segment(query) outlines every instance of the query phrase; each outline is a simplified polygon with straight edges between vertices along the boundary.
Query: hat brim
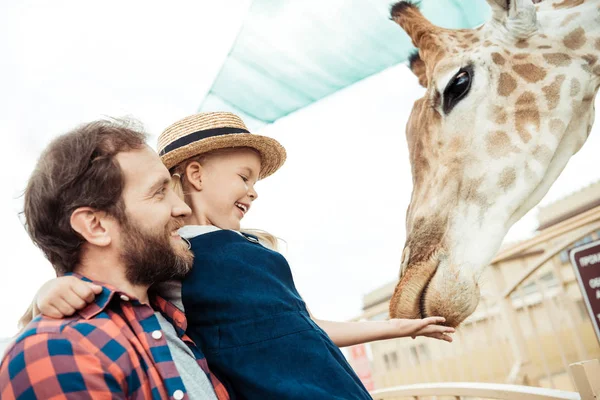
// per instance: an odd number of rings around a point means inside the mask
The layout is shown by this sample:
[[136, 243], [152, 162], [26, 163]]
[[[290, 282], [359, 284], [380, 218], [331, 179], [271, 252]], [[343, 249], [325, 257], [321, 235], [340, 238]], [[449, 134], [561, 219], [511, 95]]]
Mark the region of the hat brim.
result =
[[261, 159], [261, 170], [259, 175], [259, 179], [265, 178], [271, 175], [281, 167], [286, 159], [286, 152], [283, 146], [277, 141], [268, 137], [252, 134], [239, 133], [235, 134], [226, 134], [203, 139], [199, 141], [191, 143], [171, 151], [161, 157], [162, 162], [169, 170], [180, 163], [190, 158], [216, 150], [229, 148], [244, 147], [248, 147], [254, 149], [260, 153]]

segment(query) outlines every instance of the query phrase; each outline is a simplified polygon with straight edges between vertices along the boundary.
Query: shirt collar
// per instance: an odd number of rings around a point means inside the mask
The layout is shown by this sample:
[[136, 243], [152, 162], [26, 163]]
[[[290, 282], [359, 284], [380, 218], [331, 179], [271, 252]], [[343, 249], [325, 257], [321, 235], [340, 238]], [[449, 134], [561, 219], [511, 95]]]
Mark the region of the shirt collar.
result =
[[182, 237], [186, 239], [191, 239], [197, 236], [208, 233], [221, 230], [221, 229], [215, 226], [209, 225], [188, 225], [179, 229], [178, 233]]
[[151, 303], [156, 311], [158, 311], [173, 325], [177, 332], [178, 336], [182, 337], [187, 329], [187, 320], [184, 313], [180, 310], [174, 305], [168, 301], [159, 296], [155, 295], [151, 299]]
[[66, 273], [65, 276], [74, 276], [84, 281], [93, 283], [102, 287], [102, 292], [96, 295], [93, 302], [88, 304], [84, 309], [78, 311], [78, 314], [85, 319], [89, 319], [94, 317], [105, 309], [115, 295], [117, 293], [122, 294], [117, 289], [110, 285], [102, 282], [94, 281], [82, 275], [72, 272], [70, 273]]
[[[105, 310], [115, 296], [125, 296], [127, 300], [135, 304], [141, 304], [134, 296], [118, 290], [114, 287], [103, 282], [94, 281], [82, 275], [73, 272], [65, 274], [66, 276], [71, 275], [87, 282], [91, 282], [102, 287], [102, 292], [96, 295], [94, 301], [78, 312], [80, 316], [87, 320], [92, 318]], [[173, 325], [181, 336], [187, 328], [187, 321], [183, 312], [166, 300], [155, 294], [149, 291], [149, 300], [154, 309], [161, 312]]]

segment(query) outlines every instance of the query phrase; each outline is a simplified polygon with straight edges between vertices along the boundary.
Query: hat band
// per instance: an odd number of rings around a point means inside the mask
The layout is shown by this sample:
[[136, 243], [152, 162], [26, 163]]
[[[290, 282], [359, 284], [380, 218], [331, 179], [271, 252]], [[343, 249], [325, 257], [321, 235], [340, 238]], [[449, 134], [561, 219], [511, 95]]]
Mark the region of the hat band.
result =
[[248, 130], [242, 128], [224, 127], [210, 129], [198, 131], [187, 135], [180, 138], [174, 141], [168, 145], [160, 151], [159, 155], [162, 156], [172, 151], [197, 141], [211, 137], [225, 135], [229, 134], [250, 133]]

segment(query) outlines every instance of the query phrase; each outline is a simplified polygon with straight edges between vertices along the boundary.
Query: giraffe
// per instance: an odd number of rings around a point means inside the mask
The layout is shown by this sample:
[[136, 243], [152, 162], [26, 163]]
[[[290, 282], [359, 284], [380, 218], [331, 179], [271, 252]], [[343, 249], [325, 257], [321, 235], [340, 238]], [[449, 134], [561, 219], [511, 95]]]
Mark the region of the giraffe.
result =
[[402, 256], [399, 281], [390, 302], [390, 318], [445, 317], [448, 325], [457, 326], [476, 309], [480, 296], [478, 283], [483, 271], [499, 248], [509, 228], [541, 200], [573, 154], [581, 148], [589, 134], [594, 120], [594, 100], [600, 84], [600, 0], [487, 0], [492, 10], [490, 21], [475, 29], [451, 30], [437, 27], [424, 18], [416, 5], [402, 0], [391, 7], [391, 18], [407, 32], [418, 51], [410, 60], [410, 67], [427, 91], [414, 105], [406, 129], [413, 179], [413, 190], [406, 218], [406, 241]]

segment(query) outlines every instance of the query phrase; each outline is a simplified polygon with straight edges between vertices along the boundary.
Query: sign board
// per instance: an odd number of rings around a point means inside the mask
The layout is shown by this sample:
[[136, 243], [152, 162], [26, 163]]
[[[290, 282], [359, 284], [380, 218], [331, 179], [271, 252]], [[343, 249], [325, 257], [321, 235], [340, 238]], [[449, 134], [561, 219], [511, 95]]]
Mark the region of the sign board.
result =
[[590, 316], [596, 335], [598, 341], [600, 344], [600, 249], [600, 240], [598, 240], [572, 249], [570, 255], [571, 262], [573, 266], [582, 292], [582, 296]]
[[370, 366], [370, 362], [367, 353], [365, 344], [361, 344], [350, 347], [350, 363], [365, 387], [369, 392], [375, 389], [374, 381], [372, 376]]

